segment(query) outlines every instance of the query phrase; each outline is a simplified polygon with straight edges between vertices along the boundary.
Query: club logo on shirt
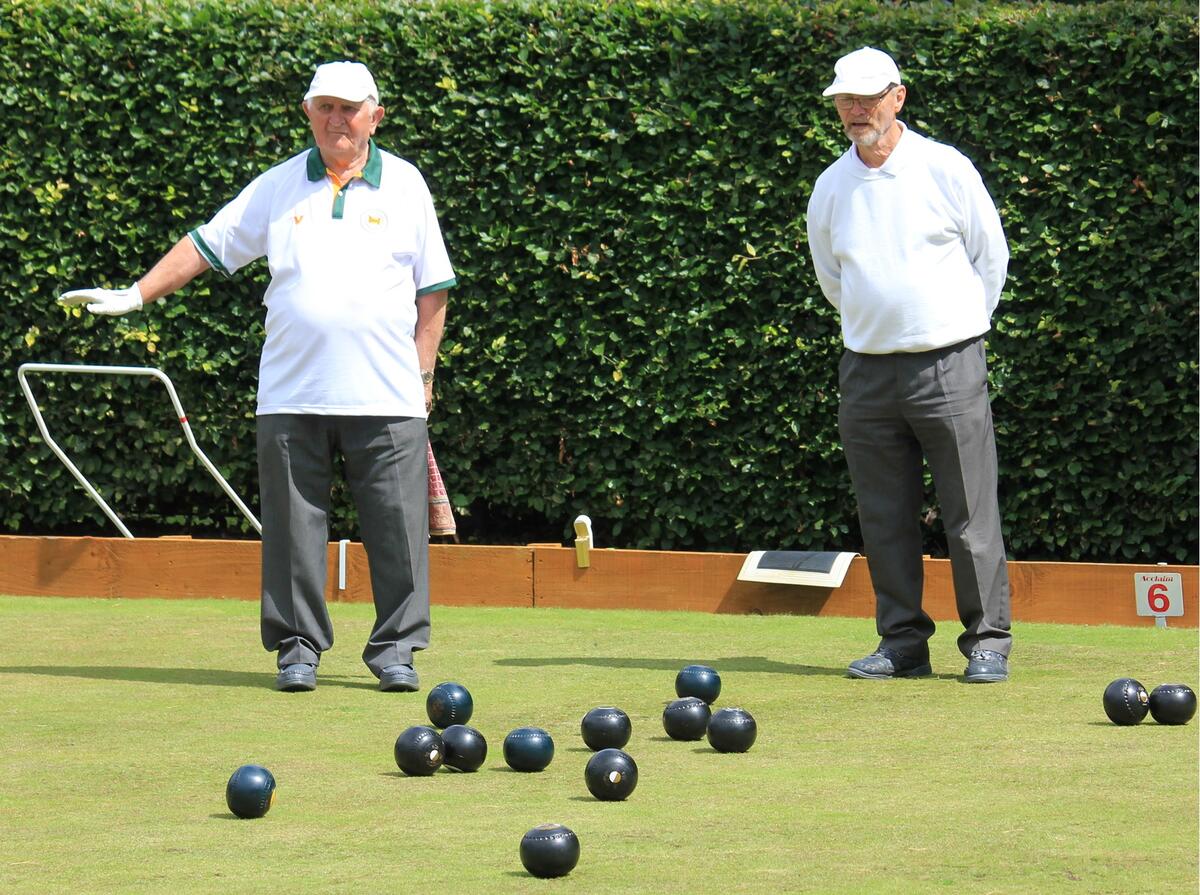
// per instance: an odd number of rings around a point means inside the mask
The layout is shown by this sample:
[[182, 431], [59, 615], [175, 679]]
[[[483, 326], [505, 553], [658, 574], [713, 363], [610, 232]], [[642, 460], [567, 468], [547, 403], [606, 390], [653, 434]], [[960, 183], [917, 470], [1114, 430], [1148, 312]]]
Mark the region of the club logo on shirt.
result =
[[388, 218], [385, 212], [381, 210], [371, 210], [363, 213], [360, 219], [360, 224], [365, 231], [383, 231], [387, 229], [388, 225]]
[[295, 225], [299, 225], [302, 221], [305, 215], [299, 214], [293, 214], [293, 220]]

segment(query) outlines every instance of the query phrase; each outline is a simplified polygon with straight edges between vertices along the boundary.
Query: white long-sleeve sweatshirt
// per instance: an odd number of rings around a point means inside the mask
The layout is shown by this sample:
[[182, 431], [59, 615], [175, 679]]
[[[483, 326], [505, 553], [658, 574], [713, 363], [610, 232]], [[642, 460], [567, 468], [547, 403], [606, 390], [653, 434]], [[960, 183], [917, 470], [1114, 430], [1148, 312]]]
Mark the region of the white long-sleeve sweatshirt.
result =
[[1009, 253], [998, 212], [973, 164], [953, 147], [930, 140], [905, 127], [898, 144], [881, 168], [870, 168], [861, 161], [853, 145], [817, 179], [808, 205], [807, 226], [809, 245], [817, 277], [824, 295], [839, 310], [845, 346], [853, 351], [870, 354], [925, 351], [951, 345], [987, 332], [1005, 280]]

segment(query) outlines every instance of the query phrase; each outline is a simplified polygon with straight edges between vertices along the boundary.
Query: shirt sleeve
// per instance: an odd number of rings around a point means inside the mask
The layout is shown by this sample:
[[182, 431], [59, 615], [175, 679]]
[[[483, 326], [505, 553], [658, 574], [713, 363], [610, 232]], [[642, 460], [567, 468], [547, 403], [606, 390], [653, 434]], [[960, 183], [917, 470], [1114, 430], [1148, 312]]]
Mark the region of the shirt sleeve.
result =
[[826, 299], [836, 308], [840, 310], [841, 292], [841, 272], [840, 265], [832, 250], [831, 217], [827, 196], [828, 192], [819, 179], [809, 200], [806, 217], [807, 236], [811, 256], [818, 282]]
[[998, 305], [1006, 278], [1009, 250], [999, 214], [977, 170], [964, 158], [968, 171], [963, 175], [964, 203], [963, 240], [969, 260], [982, 281], [987, 312], [990, 317]]
[[420, 250], [414, 264], [413, 274], [417, 297], [450, 288], [456, 285], [456, 278], [442, 236], [432, 197], [422, 177], [420, 183], [423, 206], [423, 223]]
[[189, 232], [189, 236], [201, 254], [215, 270], [228, 277], [240, 268], [266, 254], [270, 203], [265, 175], [261, 175], [253, 181], [234, 199], [225, 206], [207, 223]]

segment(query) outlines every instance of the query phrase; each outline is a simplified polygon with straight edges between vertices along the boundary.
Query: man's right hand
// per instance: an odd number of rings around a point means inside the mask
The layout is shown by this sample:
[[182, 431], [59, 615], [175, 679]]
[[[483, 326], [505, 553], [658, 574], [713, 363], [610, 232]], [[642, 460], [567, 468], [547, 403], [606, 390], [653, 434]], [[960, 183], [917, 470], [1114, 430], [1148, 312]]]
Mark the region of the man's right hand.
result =
[[141, 309], [143, 304], [142, 296], [137, 283], [126, 289], [117, 290], [98, 288], [82, 289], [65, 292], [57, 298], [57, 302], [64, 307], [73, 307], [86, 304], [86, 309], [93, 314], [117, 316]]

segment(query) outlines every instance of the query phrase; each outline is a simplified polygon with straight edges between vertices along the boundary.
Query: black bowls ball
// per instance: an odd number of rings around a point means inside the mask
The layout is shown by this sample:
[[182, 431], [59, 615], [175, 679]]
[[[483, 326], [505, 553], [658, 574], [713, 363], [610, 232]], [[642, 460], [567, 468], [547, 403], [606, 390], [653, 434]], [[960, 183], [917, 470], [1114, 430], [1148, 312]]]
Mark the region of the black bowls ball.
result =
[[740, 708], [723, 708], [714, 713], [708, 723], [707, 734], [710, 745], [719, 752], [739, 753], [748, 751], [755, 741], [757, 733], [757, 726], [755, 720], [750, 713]]
[[715, 702], [721, 691], [721, 679], [719, 675], [713, 668], [702, 665], [688, 665], [678, 672], [675, 682], [675, 690], [678, 697], [696, 697], [711, 705]]
[[544, 878], [560, 877], [569, 873], [577, 865], [580, 854], [580, 843], [575, 833], [563, 825], [551, 823], [537, 826], [527, 832], [520, 842], [520, 859], [527, 871], [535, 877]]
[[444, 763], [447, 767], [464, 772], [473, 772], [483, 765], [487, 754], [487, 745], [485, 737], [476, 729], [466, 725], [456, 724], [448, 727], [441, 732], [444, 748]]
[[1103, 706], [1106, 714], [1114, 724], [1125, 726], [1139, 724], [1145, 717], [1149, 708], [1149, 695], [1141, 683], [1131, 678], [1120, 678], [1109, 684], [1103, 693]]
[[411, 776], [429, 776], [435, 773], [444, 763], [444, 743], [438, 731], [426, 726], [413, 726], [402, 732], [395, 742], [394, 753], [396, 764], [404, 774]]
[[453, 682], [443, 682], [432, 688], [427, 696], [426, 708], [429, 719], [437, 728], [444, 728], [457, 724], [466, 724], [473, 712], [473, 699], [468, 690], [460, 684]]
[[1197, 712], [1197, 696], [1191, 688], [1183, 684], [1163, 684], [1154, 688], [1149, 695], [1148, 701], [1149, 711], [1157, 723], [1169, 725], [1185, 725]]
[[705, 735], [711, 715], [711, 709], [705, 701], [697, 697], [685, 697], [671, 702], [663, 711], [663, 723], [665, 731], [672, 739], [684, 741], [694, 741], [702, 739]]
[[621, 801], [627, 798], [637, 785], [638, 775], [638, 768], [631, 756], [618, 748], [605, 748], [595, 753], [589, 760], [585, 768], [585, 782], [592, 795], [601, 801]]
[[235, 816], [245, 819], [259, 818], [265, 815], [273, 804], [276, 787], [276, 781], [271, 772], [264, 767], [252, 764], [239, 767], [228, 780], [226, 790], [226, 800], [228, 808]]
[[631, 722], [627, 714], [619, 708], [611, 707], [597, 707], [586, 713], [581, 722], [581, 734], [586, 745], [594, 751], [605, 749], [620, 749], [630, 741], [632, 731]]
[[503, 741], [503, 752], [505, 761], [513, 770], [525, 772], [538, 772], [543, 770], [551, 763], [554, 753], [554, 743], [549, 733], [543, 729], [535, 727], [519, 727], [510, 732]]

